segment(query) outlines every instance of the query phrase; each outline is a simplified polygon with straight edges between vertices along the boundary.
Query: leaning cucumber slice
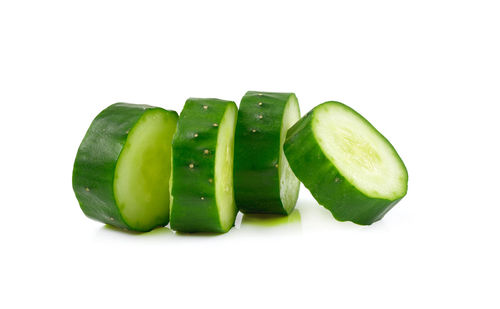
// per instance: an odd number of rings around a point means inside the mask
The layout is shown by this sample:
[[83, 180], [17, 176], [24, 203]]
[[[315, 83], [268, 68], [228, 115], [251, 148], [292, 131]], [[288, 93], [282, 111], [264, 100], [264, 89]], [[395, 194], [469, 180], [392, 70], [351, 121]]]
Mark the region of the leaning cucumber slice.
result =
[[121, 103], [116, 103], [103, 110], [93, 121], [80, 146], [75, 160], [73, 172], [73, 189], [83, 212], [89, 217], [114, 226], [135, 231], [148, 231], [156, 227], [168, 224], [169, 218], [169, 180], [171, 164], [171, 141], [175, 130], [178, 117], [176, 112], [150, 106]]
[[385, 137], [380, 134], [368, 121], [355, 111], [340, 102], [327, 102], [318, 106], [306, 115], [288, 131], [284, 149], [287, 158], [294, 173], [299, 179], [311, 192], [317, 201], [331, 211], [334, 217], [340, 221], [351, 221], [358, 224], [367, 225], [379, 220], [397, 203], [406, 195], [408, 178], [406, 167], [394, 148]]
[[179, 119], [178, 127], [173, 139], [171, 205], [171, 220], [170, 225], [173, 230], [184, 232], [227, 232], [234, 224], [237, 211], [234, 200], [233, 187], [233, 164], [234, 134], [237, 117], [237, 108], [234, 102], [215, 99], [206, 99], [190, 98], [186, 102]]
[[294, 209], [298, 196], [300, 184], [290, 168], [283, 151], [283, 146], [287, 131], [300, 117], [299, 105], [294, 93], [277, 93], [248, 91], [241, 101], [235, 137], [235, 157], [234, 176], [235, 198], [237, 207], [244, 213], [288, 214]]

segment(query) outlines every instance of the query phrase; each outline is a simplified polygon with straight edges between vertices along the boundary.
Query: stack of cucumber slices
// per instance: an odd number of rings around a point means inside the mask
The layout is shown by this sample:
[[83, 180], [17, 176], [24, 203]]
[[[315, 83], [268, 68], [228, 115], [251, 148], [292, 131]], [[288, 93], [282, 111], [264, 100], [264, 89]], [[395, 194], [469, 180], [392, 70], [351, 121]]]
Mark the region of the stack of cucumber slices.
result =
[[221, 233], [229, 231], [234, 224], [237, 213], [288, 215], [293, 212], [297, 201], [301, 182], [308, 188], [315, 199], [332, 213], [337, 220], [367, 225], [379, 220], [407, 194], [408, 175], [404, 164], [394, 148], [366, 119], [346, 105], [333, 101], [321, 104], [301, 118], [296, 94], [248, 91], [241, 100], [239, 112], [234, 102], [209, 98], [191, 98], [187, 100], [181, 113], [147, 105], [116, 103], [103, 110], [92, 122], [78, 150], [73, 169], [73, 188], [83, 213], [91, 218], [126, 230], [144, 232], [169, 224], [171, 229], [180, 232], [198, 232]]

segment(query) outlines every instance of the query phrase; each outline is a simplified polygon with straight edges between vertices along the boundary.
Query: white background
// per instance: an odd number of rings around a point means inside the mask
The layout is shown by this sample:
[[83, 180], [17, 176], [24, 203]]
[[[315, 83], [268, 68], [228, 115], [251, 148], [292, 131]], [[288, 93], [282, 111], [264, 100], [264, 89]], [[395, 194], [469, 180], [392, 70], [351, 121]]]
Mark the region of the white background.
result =
[[[499, 144], [500, 64], [500, 12], [497, 1], [234, 1], [14, 1], [0, 1], [0, 193], [0, 308], [295, 308], [499, 308], [500, 266]], [[180, 111], [187, 97], [215, 97], [238, 101], [247, 90], [296, 92], [303, 114], [326, 100], [339, 100], [359, 111], [391, 141], [407, 165], [410, 178], [408, 195], [382, 221], [367, 227], [338, 222], [302, 188], [296, 212], [289, 218], [266, 224], [238, 217], [237, 225], [228, 234], [183, 236], [164, 228], [140, 235], [123, 233], [86, 218], [80, 210], [71, 188], [72, 166], [76, 151], [92, 119], [105, 107], [117, 101], [155, 105]]]

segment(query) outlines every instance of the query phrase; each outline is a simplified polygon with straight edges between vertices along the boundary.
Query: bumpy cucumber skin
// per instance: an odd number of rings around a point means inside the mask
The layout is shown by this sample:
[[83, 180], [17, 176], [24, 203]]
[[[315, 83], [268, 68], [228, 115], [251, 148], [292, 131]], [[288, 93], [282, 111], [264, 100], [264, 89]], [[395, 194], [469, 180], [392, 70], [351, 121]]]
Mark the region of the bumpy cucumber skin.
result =
[[234, 184], [236, 205], [242, 213], [255, 213], [288, 215], [294, 208], [286, 210], [280, 198], [280, 184], [278, 164], [281, 150], [280, 137], [283, 113], [290, 96], [296, 97], [294, 93], [279, 93], [248, 91], [241, 100], [235, 136], [234, 173]]
[[[316, 107], [303, 117], [287, 131], [287, 138], [284, 145], [284, 152], [294, 173], [311, 193], [318, 203], [327, 208], [338, 221], [351, 221], [360, 225], [369, 225], [379, 220], [406, 195], [406, 191], [400, 198], [393, 200], [369, 197], [363, 193], [346, 180], [324, 154], [316, 140], [312, 127]], [[331, 101], [322, 104], [340, 103]], [[365, 119], [367, 124], [372, 125]], [[393, 146], [386, 140], [389, 145]]]
[[[150, 106], [124, 103], [115, 103], [102, 111], [93, 121], [86, 134], [78, 150], [73, 169], [73, 189], [82, 210], [86, 216], [109, 225], [128, 230], [140, 232], [146, 232], [152, 229], [143, 230], [131, 228], [123, 218], [116, 203], [113, 185], [116, 165], [123, 147], [126, 142], [129, 132], [135, 125], [146, 111], [159, 108]], [[179, 117], [175, 111], [166, 111], [176, 118]], [[168, 225], [168, 220], [161, 225]]]
[[235, 102], [216, 99], [190, 98], [186, 102], [180, 116], [176, 132], [173, 139], [172, 160], [172, 177], [170, 226], [173, 230], [186, 233], [199, 232], [223, 233], [229, 231], [221, 226], [216, 200], [215, 187], [215, 152], [217, 144], [218, 127], [228, 105], [237, 110]]

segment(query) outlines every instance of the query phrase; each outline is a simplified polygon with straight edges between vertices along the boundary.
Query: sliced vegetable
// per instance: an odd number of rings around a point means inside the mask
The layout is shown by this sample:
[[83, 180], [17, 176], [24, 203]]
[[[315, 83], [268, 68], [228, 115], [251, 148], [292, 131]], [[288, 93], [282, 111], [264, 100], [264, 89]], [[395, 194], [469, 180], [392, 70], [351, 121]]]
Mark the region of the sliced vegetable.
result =
[[82, 210], [88, 217], [121, 228], [136, 231], [148, 231], [156, 227], [168, 224], [169, 218], [169, 181], [171, 165], [171, 141], [175, 130], [178, 117], [176, 112], [146, 105], [139, 105], [123, 103], [116, 103], [103, 110], [93, 121], [80, 146], [75, 160], [73, 172], [73, 188]]
[[288, 131], [284, 149], [287, 158], [293, 171], [302, 183], [307, 187], [318, 202], [331, 211], [334, 217], [340, 221], [350, 221], [363, 225], [368, 225], [380, 219], [396, 204], [406, 195], [408, 178], [406, 167], [394, 148], [385, 137], [376, 130], [366, 119], [349, 107], [341, 103], [332, 101], [321, 104], [308, 113]]
[[241, 100], [235, 138], [235, 155], [234, 178], [235, 198], [237, 207], [244, 213], [290, 214], [293, 210], [298, 197], [300, 183], [293, 173], [283, 152], [283, 145], [285, 141], [287, 131], [300, 117], [299, 105], [295, 94], [289, 93], [255, 92], [249, 90]]
[[215, 99], [190, 98], [186, 102], [180, 116], [178, 126], [173, 141], [173, 149], [171, 205], [171, 220], [170, 225], [173, 230], [184, 232], [227, 232], [234, 224], [237, 211], [234, 200], [233, 187], [233, 171], [234, 135], [237, 117], [237, 108], [234, 102]]

